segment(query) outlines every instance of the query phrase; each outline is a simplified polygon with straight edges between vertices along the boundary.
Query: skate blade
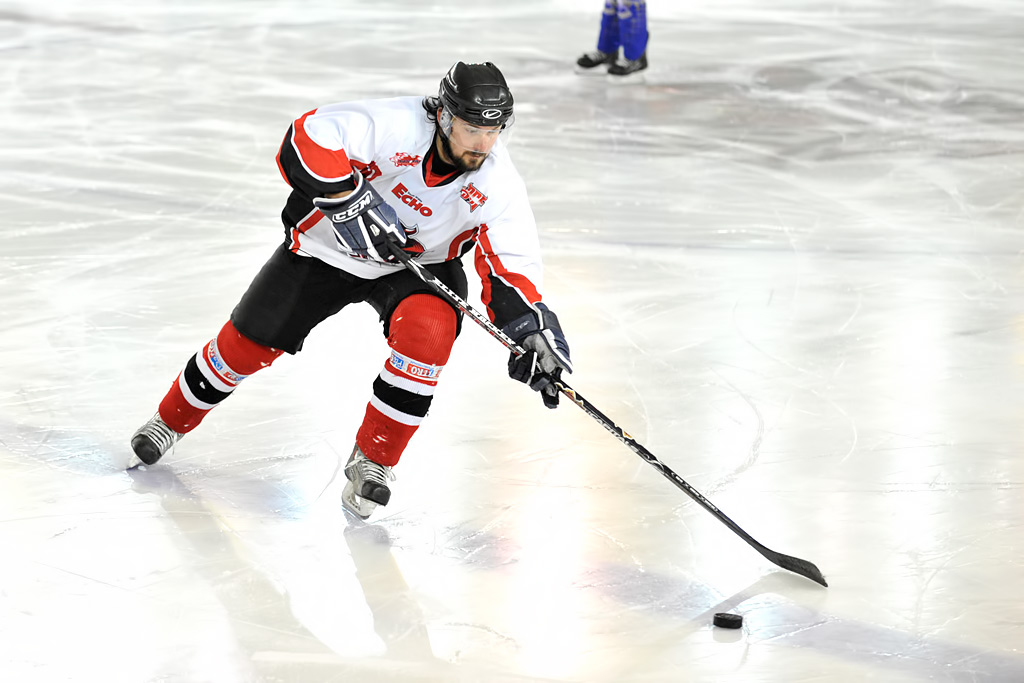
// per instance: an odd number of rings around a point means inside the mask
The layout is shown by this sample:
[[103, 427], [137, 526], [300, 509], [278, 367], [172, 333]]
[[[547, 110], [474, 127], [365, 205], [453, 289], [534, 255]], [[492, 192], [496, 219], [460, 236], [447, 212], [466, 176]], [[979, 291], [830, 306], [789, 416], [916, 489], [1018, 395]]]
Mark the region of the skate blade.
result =
[[341, 499], [343, 507], [351, 513], [364, 520], [368, 518], [376, 508], [377, 504], [371, 501], [365, 499], [355, 494], [352, 482], [348, 481], [342, 492]]

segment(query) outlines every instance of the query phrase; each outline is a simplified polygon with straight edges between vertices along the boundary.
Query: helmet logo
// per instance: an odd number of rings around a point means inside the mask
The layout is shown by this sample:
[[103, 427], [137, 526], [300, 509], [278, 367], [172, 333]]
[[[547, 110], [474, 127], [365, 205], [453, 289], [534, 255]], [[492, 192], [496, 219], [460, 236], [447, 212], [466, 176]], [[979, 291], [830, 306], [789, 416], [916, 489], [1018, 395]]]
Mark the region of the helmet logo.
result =
[[499, 118], [502, 114], [501, 110], [495, 109], [486, 109], [481, 114], [484, 119], [492, 120]]

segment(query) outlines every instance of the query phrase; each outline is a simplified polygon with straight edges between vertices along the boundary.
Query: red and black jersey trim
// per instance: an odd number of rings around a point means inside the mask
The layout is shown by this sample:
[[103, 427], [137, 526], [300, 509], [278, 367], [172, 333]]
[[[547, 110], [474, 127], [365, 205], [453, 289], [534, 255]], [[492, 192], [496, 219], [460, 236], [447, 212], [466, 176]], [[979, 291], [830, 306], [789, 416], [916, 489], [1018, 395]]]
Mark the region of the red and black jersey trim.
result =
[[344, 150], [327, 150], [319, 147], [301, 132], [302, 117], [296, 124], [290, 126], [277, 155], [277, 161], [281, 174], [291, 187], [310, 198], [341, 192], [355, 190], [356, 181], [351, 163]]
[[481, 279], [483, 287], [481, 298], [487, 309], [489, 316], [496, 326], [501, 327], [533, 310], [532, 304], [540, 302], [542, 297], [533, 282], [525, 276], [508, 269], [494, 250], [487, 234], [487, 226], [482, 224], [478, 237], [478, 246], [474, 259], [474, 266]]
[[425, 184], [429, 187], [435, 187], [447, 185], [455, 181], [462, 173], [455, 165], [447, 163], [437, 155], [437, 136], [428, 149], [421, 164], [421, 171]]
[[281, 215], [282, 222], [287, 235], [291, 229], [298, 226], [308, 217], [315, 207], [310, 196], [298, 190], [293, 189], [289, 196], [283, 209]]
[[310, 114], [306, 114], [288, 129], [277, 155], [277, 161], [280, 172], [292, 189], [281, 215], [285, 230], [287, 243], [290, 236], [290, 231], [309, 215], [313, 209], [312, 198], [356, 189], [357, 181], [352, 163], [343, 150], [332, 151], [321, 148], [304, 133], [300, 125]]
[[484, 289], [489, 295], [486, 307], [493, 322], [497, 327], [504, 327], [507, 323], [533, 311], [528, 301], [524, 299], [521, 293], [499, 277], [490, 274], [485, 276]]

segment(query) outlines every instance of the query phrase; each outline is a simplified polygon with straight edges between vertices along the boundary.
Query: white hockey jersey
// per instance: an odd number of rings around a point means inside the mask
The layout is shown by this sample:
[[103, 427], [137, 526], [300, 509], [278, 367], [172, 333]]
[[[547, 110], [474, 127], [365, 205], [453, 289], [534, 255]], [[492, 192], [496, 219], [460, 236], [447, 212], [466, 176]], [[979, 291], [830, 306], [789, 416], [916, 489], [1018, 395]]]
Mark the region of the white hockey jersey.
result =
[[421, 96], [333, 104], [313, 110], [296, 120], [287, 133], [278, 156], [279, 170], [294, 190], [282, 215], [287, 234], [287, 245], [293, 252], [313, 257], [362, 278], [374, 279], [404, 268], [399, 264], [384, 264], [349, 254], [340, 248], [330, 221], [312, 203], [312, 198], [351, 187], [352, 173], [359, 172], [396, 211], [411, 243], [406, 247], [423, 264], [439, 263], [460, 257], [475, 246], [474, 265], [483, 285], [482, 298], [492, 321], [499, 326], [530, 311], [542, 299], [543, 271], [535, 221], [522, 179], [514, 167], [503, 141], [499, 139], [479, 170], [439, 176], [434, 140], [435, 126], [423, 106]]

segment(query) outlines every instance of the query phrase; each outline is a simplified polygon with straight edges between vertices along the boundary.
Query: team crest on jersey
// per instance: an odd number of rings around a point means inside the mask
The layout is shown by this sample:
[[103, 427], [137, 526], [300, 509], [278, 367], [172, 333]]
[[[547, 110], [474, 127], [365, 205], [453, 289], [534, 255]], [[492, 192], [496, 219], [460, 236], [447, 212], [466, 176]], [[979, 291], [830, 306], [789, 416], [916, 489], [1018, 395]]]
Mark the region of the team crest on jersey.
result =
[[360, 172], [366, 181], [371, 181], [381, 176], [382, 172], [376, 162], [372, 161], [368, 164], [354, 159], [350, 159], [351, 166]]
[[471, 213], [482, 206], [487, 201], [488, 197], [475, 187], [472, 182], [461, 188], [460, 196], [469, 205]]
[[421, 156], [401, 152], [397, 152], [391, 159], [391, 161], [394, 165], [399, 167], [404, 166], [413, 167], [420, 163], [421, 159]]

